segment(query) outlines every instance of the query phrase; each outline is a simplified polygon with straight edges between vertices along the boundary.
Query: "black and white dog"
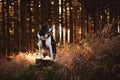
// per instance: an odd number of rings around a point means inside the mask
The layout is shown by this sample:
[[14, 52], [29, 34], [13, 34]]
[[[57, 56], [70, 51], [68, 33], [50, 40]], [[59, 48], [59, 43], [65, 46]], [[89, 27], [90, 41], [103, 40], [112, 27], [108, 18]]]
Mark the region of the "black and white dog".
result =
[[38, 37], [38, 43], [37, 44], [39, 49], [40, 57], [41, 59], [45, 57], [44, 54], [45, 53], [41, 50], [44, 48], [48, 48], [48, 52], [49, 50], [51, 60], [54, 60], [56, 53], [56, 43], [52, 35], [52, 30], [48, 24], [45, 24], [41, 26], [41, 30], [39, 31], [37, 35]]

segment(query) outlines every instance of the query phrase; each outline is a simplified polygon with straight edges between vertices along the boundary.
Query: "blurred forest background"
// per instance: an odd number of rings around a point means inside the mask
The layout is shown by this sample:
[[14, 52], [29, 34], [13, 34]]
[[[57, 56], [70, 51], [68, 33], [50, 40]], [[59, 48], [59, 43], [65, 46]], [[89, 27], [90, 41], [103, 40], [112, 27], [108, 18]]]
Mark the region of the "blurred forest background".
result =
[[[0, 0], [0, 80], [120, 80], [120, 6], [120, 0]], [[56, 40], [57, 44], [57, 52], [56, 57], [54, 61], [50, 61], [43, 63], [39, 64], [35, 64], [35, 59], [39, 57], [39, 53], [37, 45], [37, 34], [41, 27], [41, 25], [45, 24], [47, 21], [51, 28], [53, 28], [53, 36]]]
[[53, 29], [53, 35], [57, 42], [58, 43], [63, 43], [61, 44], [74, 42], [79, 43], [86, 35], [90, 35], [92, 38], [92, 34], [100, 34], [105, 26], [109, 27], [109, 29], [113, 28], [112, 29], [111, 31], [103, 31], [103, 33], [107, 33], [111, 36], [111, 33], [115, 33], [112, 35], [118, 35], [120, 32], [120, 7], [119, 9], [120, 1], [118, 0], [69, 0], [0, 0], [0, 50], [2, 54], [8, 55], [12, 52], [17, 52], [22, 51], [24, 52], [29, 51], [33, 51], [37, 48], [36, 44], [37, 42], [37, 38], [36, 34], [40, 29], [41, 25], [46, 23], [47, 21], [49, 24]]

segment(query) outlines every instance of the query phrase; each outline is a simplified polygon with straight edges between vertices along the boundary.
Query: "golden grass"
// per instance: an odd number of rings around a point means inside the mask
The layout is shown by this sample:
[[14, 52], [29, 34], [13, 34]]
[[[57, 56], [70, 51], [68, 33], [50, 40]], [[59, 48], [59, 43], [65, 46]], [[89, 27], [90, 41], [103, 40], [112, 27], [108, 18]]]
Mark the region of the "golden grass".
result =
[[[65, 66], [56, 71], [57, 74], [55, 76], [57, 77], [54, 79], [61, 80], [57, 78], [61, 77], [59, 76], [65, 76], [61, 79], [73, 80], [79, 80], [83, 74], [80, 75], [79, 73], [88, 72], [86, 71], [87, 69], [89, 74], [89, 68], [92, 67], [92, 69], [97, 68], [95, 67], [100, 65], [97, 63], [101, 63], [103, 59], [104, 60], [108, 58], [106, 56], [112, 55], [110, 58], [119, 54], [120, 46], [120, 37], [116, 37], [118, 38], [106, 39], [102, 39], [96, 40], [98, 39], [86, 40], [82, 40], [80, 44], [70, 44], [58, 45], [57, 48], [57, 54], [55, 59], [55, 63], [56, 63], [60, 65]], [[18, 55], [13, 55], [6, 59], [1, 57], [0, 62], [0, 78], [2, 75], [2, 77], [7, 75], [10, 74], [14, 74], [20, 71], [27, 66], [31, 64], [35, 65], [35, 59], [39, 57], [39, 54], [37, 50], [35, 50], [37, 51], [32, 53], [28, 52], [25, 53], [21, 52], [20, 51]], [[115, 68], [112, 68], [112, 72], [115, 72], [116, 68], [115, 66]], [[88, 73], [84, 73], [85, 75]], [[120, 68], [120, 67], [116, 66], [118, 67], [117, 68]], [[105, 62], [104, 66], [106, 64]], [[118, 76], [120, 75], [118, 74], [117, 74]], [[85, 80], [84, 78], [83, 80]], [[69, 77], [70, 76], [72, 77]]]

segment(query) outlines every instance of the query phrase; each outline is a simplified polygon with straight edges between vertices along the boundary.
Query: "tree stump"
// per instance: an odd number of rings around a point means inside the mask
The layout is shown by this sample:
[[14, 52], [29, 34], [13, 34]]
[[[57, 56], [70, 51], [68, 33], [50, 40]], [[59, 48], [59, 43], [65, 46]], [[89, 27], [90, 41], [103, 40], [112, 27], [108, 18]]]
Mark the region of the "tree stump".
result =
[[37, 66], [46, 66], [51, 65], [55, 62], [51, 60], [40, 59], [36, 59], [35, 62]]

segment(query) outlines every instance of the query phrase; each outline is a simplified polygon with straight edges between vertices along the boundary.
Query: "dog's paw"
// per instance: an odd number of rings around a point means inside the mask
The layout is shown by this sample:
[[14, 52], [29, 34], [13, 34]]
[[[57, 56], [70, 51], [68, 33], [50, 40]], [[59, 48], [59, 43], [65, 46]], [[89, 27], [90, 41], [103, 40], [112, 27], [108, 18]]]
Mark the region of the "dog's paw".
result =
[[45, 56], [40, 56], [35, 59], [43, 59], [44, 57]]

